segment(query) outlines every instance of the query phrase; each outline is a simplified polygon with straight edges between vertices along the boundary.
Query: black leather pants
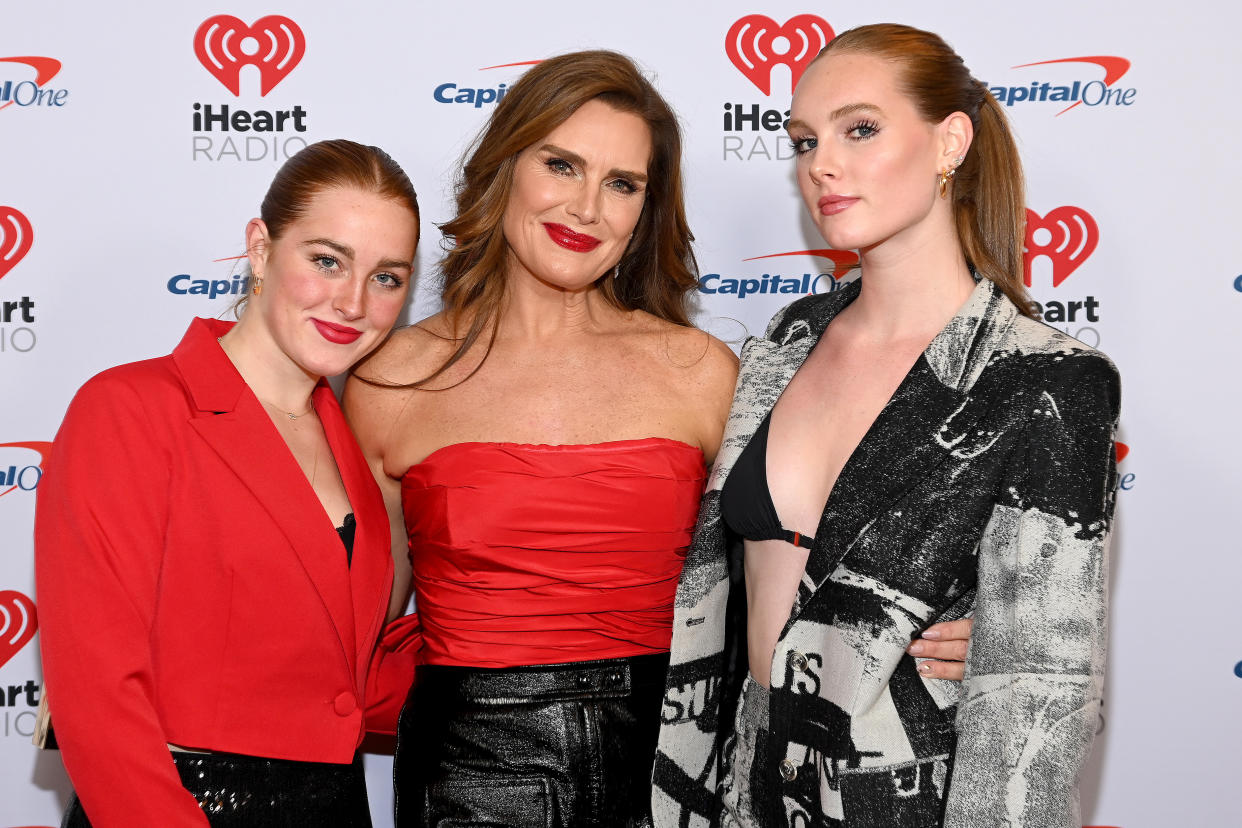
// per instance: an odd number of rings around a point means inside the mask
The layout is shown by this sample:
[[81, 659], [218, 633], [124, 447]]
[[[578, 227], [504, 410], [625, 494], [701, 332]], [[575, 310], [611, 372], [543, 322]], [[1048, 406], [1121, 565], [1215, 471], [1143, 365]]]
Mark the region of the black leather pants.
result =
[[505, 669], [422, 666], [400, 718], [394, 771], [397, 828], [643, 828], [650, 826], [651, 777], [668, 656], [660, 655]]
[[[311, 763], [218, 753], [172, 752], [183, 785], [195, 798], [213, 828], [372, 828], [361, 757], [350, 764]], [[64, 816], [61, 828], [92, 828], [78, 798], [74, 795]], [[155, 815], [143, 814], [144, 821], [149, 824]]]

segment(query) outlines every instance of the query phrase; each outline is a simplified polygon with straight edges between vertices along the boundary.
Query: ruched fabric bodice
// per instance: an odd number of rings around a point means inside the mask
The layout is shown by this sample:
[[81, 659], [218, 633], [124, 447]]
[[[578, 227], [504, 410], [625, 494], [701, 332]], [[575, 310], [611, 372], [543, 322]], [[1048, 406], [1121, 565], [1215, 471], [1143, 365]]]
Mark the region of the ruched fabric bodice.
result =
[[671, 439], [649, 438], [584, 445], [535, 445], [504, 443], [461, 443], [442, 448], [406, 471], [402, 483], [402, 499], [411, 555], [416, 601], [424, 635], [423, 663], [495, 667], [547, 664], [665, 652], [670, 645], [673, 598], [705, 481], [704, 456], [699, 449]]

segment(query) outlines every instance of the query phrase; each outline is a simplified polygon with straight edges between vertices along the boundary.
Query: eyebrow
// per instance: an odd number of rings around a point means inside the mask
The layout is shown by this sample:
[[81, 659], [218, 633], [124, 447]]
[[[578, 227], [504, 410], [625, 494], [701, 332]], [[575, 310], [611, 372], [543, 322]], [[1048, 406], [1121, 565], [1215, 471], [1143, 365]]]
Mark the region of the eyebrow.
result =
[[[848, 116], [860, 113], [866, 113], [883, 114], [883, 110], [879, 107], [872, 104], [859, 102], [845, 105], [834, 110], [829, 114], [828, 121], [835, 121]], [[800, 128], [810, 130], [810, 125], [799, 119], [790, 119], [788, 129]]]
[[[583, 167], [587, 166], [586, 160], [577, 153], [551, 144], [545, 144], [540, 147], [540, 151], [553, 153], [578, 166]], [[645, 184], [648, 180], [647, 173], [614, 168], [607, 173], [608, 177], [624, 177]]]
[[[302, 246], [322, 245], [327, 247], [347, 258], [353, 260], [356, 254], [352, 247], [324, 238], [315, 238], [303, 242]], [[377, 267], [384, 268], [403, 268], [413, 270], [412, 262], [395, 259], [383, 259], [377, 263]]]

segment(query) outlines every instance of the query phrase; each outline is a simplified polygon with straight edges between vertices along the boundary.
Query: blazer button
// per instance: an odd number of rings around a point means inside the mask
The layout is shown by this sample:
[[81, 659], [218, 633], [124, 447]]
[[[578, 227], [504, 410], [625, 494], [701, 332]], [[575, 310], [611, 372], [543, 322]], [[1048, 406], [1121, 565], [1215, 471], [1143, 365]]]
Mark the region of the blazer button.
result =
[[342, 692], [333, 700], [333, 708], [337, 715], [344, 717], [348, 716], [357, 710], [357, 702], [353, 694], [349, 692]]
[[789, 662], [792, 667], [800, 671], [804, 671], [807, 669], [808, 661], [807, 657], [799, 651], [791, 651], [789, 658]]
[[790, 759], [782, 759], [779, 764], [779, 770], [782, 777], [785, 781], [790, 782], [794, 781], [797, 777], [798, 769]]

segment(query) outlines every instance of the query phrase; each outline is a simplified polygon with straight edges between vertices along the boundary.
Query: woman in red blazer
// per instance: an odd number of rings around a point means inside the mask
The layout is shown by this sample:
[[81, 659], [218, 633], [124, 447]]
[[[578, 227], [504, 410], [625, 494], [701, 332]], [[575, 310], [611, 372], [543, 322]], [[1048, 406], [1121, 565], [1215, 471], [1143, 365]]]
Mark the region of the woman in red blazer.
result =
[[43, 661], [58, 741], [77, 794], [64, 823], [73, 826], [370, 826], [359, 749], [366, 725], [390, 732], [414, 670], [411, 657], [371, 658], [384, 623], [392, 578], [388, 521], [378, 489], [324, 377], [343, 372], [386, 337], [405, 302], [418, 234], [418, 207], [410, 180], [383, 150], [331, 140], [306, 148], [281, 168], [246, 236], [253, 294], [236, 324], [196, 318], [172, 355], [106, 370], [82, 387], [68, 410], [40, 488], [36, 522], [36, 568]]

